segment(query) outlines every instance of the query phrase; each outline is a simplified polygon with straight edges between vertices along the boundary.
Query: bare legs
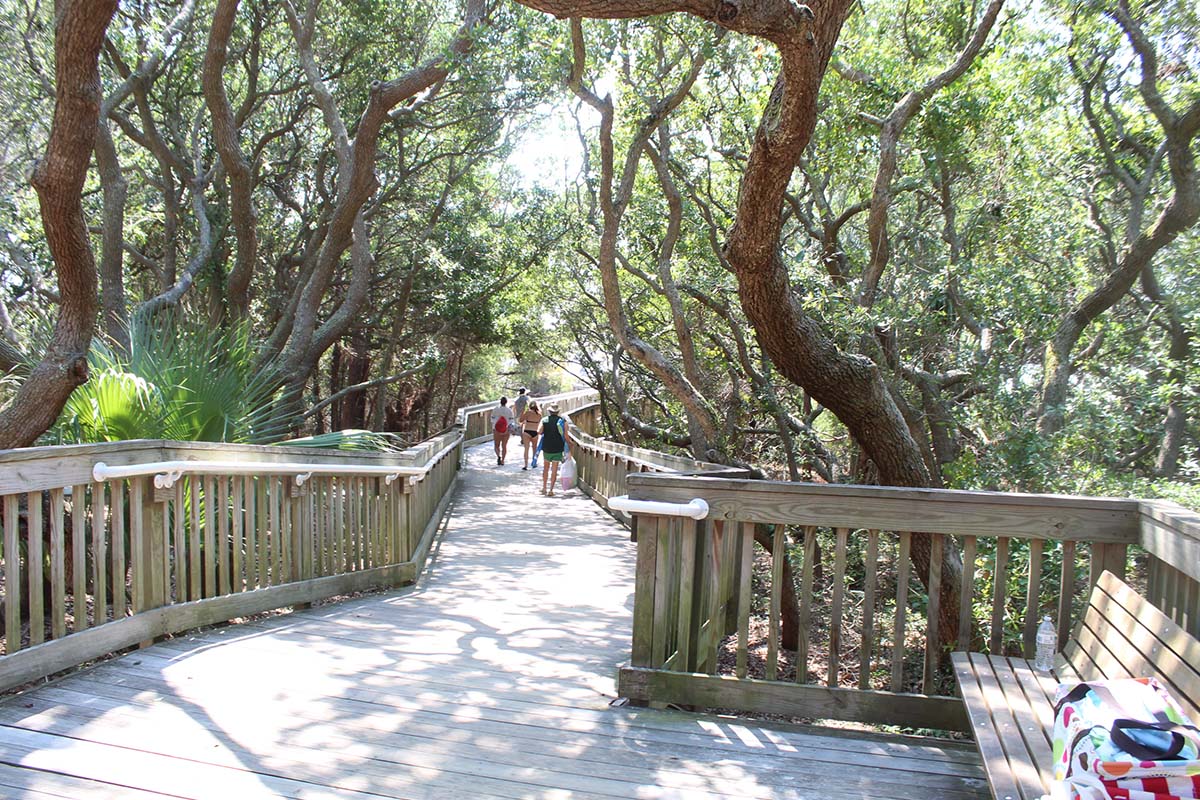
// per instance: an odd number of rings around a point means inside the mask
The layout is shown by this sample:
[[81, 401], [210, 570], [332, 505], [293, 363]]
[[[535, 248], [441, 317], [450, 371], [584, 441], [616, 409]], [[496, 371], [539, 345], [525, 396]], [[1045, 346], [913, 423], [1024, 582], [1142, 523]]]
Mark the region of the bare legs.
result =
[[[543, 463], [542, 488], [543, 494], [554, 495], [554, 490], [557, 480], [559, 462], [546, 459]], [[549, 479], [549, 488], [547, 491], [547, 479]]]
[[523, 446], [524, 452], [524, 469], [528, 469], [530, 460], [531, 449], [536, 441], [536, 435], [532, 435], [522, 433]]
[[497, 458], [497, 463], [502, 465], [507, 455], [507, 447], [509, 436], [508, 432], [502, 433], [498, 432], [494, 432], [494, 447]]

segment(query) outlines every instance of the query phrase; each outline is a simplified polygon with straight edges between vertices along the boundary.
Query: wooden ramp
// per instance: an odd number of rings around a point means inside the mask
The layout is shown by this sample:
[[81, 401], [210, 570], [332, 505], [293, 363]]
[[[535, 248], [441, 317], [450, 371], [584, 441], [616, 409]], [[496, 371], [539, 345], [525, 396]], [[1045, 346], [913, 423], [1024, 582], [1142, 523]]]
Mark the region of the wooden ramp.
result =
[[521, 471], [519, 451], [499, 468], [488, 445], [471, 450], [460, 488], [428, 571], [417, 587], [176, 638], [0, 702], [0, 798], [374, 798], [778, 798], [824, 800], [847, 798], [984, 798], [989, 795], [974, 748], [924, 739], [756, 723], [680, 712], [613, 707], [615, 668], [629, 657], [634, 551], [624, 531], [577, 491], [550, 499], [539, 495], [540, 477]]

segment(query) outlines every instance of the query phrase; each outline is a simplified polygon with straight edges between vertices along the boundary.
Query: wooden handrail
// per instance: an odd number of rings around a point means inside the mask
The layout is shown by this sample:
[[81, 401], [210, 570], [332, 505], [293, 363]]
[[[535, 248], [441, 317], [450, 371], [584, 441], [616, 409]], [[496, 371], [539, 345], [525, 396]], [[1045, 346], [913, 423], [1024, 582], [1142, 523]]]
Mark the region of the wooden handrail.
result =
[[297, 448], [152, 441], [43, 448], [0, 454], [0, 505], [5, 577], [4, 656], [0, 658], [0, 691], [162, 634], [366, 588], [411, 583], [419, 573], [448, 502], [460, 462], [463, 432], [456, 428], [398, 453], [377, 454]]
[[338, 464], [311, 462], [282, 462], [270, 463], [239, 461], [162, 461], [116, 466], [111, 466], [99, 461], [93, 466], [92, 477], [97, 482], [142, 476], [154, 475], [154, 488], [171, 488], [183, 474], [212, 475], [253, 475], [266, 474], [295, 476], [297, 485], [301, 485], [313, 475], [346, 475], [384, 477], [388, 485], [401, 476], [419, 478], [424, 476], [447, 454], [459, 448], [461, 437], [440, 450], [423, 466], [375, 466], [355, 464]]

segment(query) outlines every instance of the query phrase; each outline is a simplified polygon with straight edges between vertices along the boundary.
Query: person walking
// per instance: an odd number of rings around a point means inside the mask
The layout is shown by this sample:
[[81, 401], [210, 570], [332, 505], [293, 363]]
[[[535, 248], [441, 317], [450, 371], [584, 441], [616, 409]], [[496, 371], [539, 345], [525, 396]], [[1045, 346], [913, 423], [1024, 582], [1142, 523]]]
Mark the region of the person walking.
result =
[[494, 447], [498, 465], [503, 465], [507, 455], [507, 448], [508, 440], [515, 425], [515, 417], [512, 410], [508, 405], [508, 400], [507, 396], [502, 396], [497, 407], [492, 409], [491, 416], [494, 438]]
[[525, 387], [520, 387], [518, 396], [513, 402], [513, 411], [518, 421], [520, 420], [530, 402], [530, 398]]
[[524, 456], [524, 465], [521, 470], [529, 469], [531, 451], [538, 439], [538, 429], [541, 421], [539, 405], [535, 402], [530, 402], [525, 410], [518, 415], [517, 419], [521, 432]]
[[[570, 441], [567, 421], [559, 415], [559, 403], [552, 403], [549, 407], [549, 415], [541, 421], [539, 428], [543, 461], [542, 493], [552, 497], [558, 476], [559, 464], [563, 462], [565, 453]], [[549, 480], [549, 487], [547, 491], [547, 480]]]

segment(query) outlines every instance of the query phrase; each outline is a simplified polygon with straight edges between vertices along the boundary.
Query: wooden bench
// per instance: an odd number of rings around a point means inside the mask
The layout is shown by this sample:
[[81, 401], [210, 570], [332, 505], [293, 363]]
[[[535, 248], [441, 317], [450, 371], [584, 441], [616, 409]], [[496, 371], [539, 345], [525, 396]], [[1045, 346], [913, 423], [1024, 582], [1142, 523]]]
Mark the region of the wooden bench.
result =
[[1053, 705], [1057, 683], [1129, 677], [1156, 677], [1194, 720], [1200, 717], [1200, 643], [1110, 572], [1104, 572], [1093, 590], [1085, 613], [1058, 659], [1054, 676], [1034, 671], [1031, 660], [961, 652], [952, 653], [957, 680], [995, 800], [1036, 800], [1049, 792], [1053, 777], [1051, 742], [1054, 722]]

